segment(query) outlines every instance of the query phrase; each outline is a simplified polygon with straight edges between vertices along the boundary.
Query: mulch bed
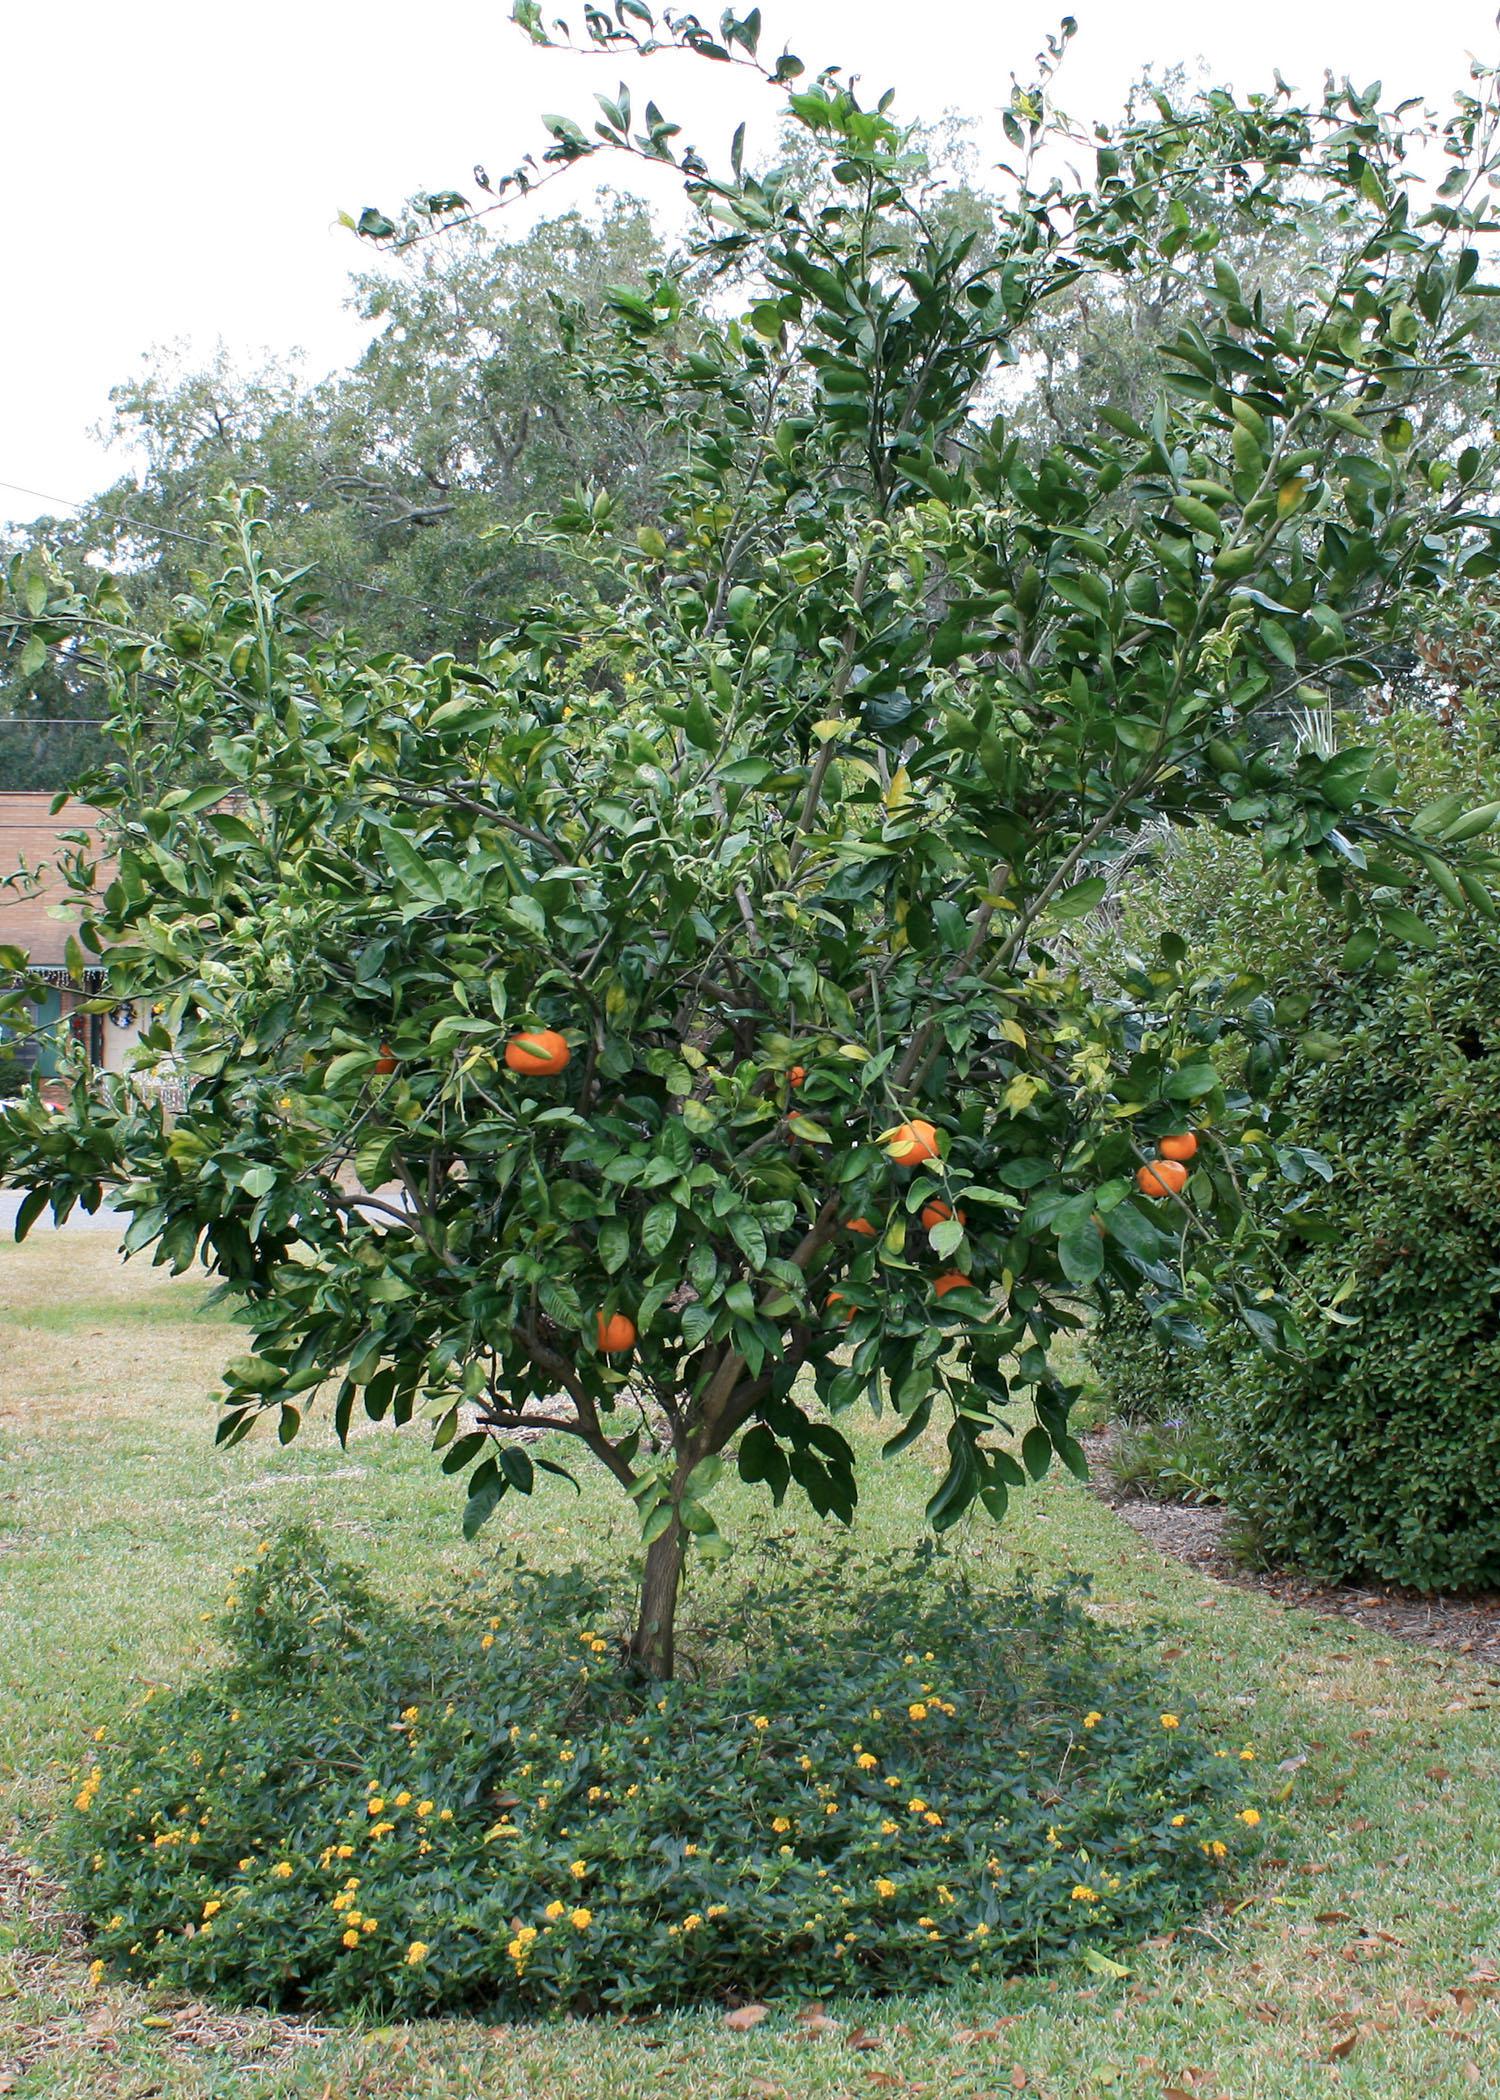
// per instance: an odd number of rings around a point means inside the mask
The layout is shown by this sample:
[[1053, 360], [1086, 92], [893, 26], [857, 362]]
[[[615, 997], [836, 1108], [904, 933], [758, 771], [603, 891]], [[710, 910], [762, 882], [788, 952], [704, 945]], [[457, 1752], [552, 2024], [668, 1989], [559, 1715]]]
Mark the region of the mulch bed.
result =
[[1500, 1592], [1468, 1596], [1428, 1596], [1377, 1583], [1324, 1586], [1294, 1572], [1253, 1570], [1235, 1561], [1224, 1542], [1231, 1515], [1223, 1508], [1151, 1501], [1116, 1485], [1109, 1471], [1109, 1432], [1083, 1438], [1092, 1471], [1092, 1490], [1166, 1558], [1178, 1559], [1213, 1580], [1259, 1593], [1285, 1605], [1356, 1623], [1368, 1630], [1463, 1656], [1500, 1670]]

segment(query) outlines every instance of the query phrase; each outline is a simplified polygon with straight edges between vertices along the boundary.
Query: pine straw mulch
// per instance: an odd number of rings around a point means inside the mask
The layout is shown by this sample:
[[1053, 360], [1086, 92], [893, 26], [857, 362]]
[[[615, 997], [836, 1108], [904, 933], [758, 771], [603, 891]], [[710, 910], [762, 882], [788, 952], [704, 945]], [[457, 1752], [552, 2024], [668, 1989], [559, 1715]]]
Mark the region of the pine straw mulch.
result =
[[119, 2051], [121, 2037], [146, 2026], [169, 2050], [195, 2053], [219, 2051], [238, 2063], [261, 2069], [287, 2062], [300, 2048], [326, 2040], [331, 2030], [307, 2021], [262, 2013], [235, 2014], [190, 1999], [96, 1986], [89, 1974], [89, 1944], [85, 1923], [65, 1906], [63, 1888], [4, 1846], [0, 1846], [0, 1976], [8, 1982], [8, 2016], [0, 2031], [0, 2095], [10, 2090], [22, 2075], [63, 2052], [92, 2051], [105, 2061]]
[[1225, 1540], [1233, 1515], [1223, 1508], [1153, 1501], [1116, 1485], [1109, 1471], [1110, 1436], [1108, 1430], [1082, 1439], [1090, 1459], [1093, 1492], [1166, 1558], [1178, 1559], [1212, 1580], [1258, 1593], [1280, 1604], [1348, 1621], [1389, 1637], [1457, 1654], [1500, 1675], [1500, 1593], [1465, 1596], [1428, 1596], [1380, 1583], [1323, 1585], [1295, 1572], [1255, 1570], [1235, 1560]]

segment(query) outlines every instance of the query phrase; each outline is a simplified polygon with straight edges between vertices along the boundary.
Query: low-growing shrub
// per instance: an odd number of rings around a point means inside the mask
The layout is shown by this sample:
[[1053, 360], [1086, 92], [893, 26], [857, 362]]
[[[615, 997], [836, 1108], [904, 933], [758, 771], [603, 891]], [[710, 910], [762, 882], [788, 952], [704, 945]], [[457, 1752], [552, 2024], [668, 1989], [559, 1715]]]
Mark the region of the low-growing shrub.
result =
[[1240, 1805], [1242, 1745], [1211, 1747], [1182, 1703], [1168, 1700], [1135, 1647], [1089, 1620], [1076, 1593], [982, 1590], [926, 1549], [874, 1567], [843, 1559], [714, 1594], [714, 1627], [692, 1675], [664, 1686], [633, 1676], [620, 1656], [624, 1601], [592, 1576], [515, 1573], [501, 1590], [402, 1611], [293, 1530], [244, 1573], [226, 1611], [227, 1667], [149, 1700], [93, 1751], [60, 1829], [61, 1854], [105, 1960], [142, 1977], [247, 2001], [413, 2014], [480, 2005], [507, 2017], [604, 2008], [624, 2012], [744, 1993], [914, 1990], [974, 1971], [1002, 1973], [1126, 1947], [1199, 1909], [1259, 1814]]

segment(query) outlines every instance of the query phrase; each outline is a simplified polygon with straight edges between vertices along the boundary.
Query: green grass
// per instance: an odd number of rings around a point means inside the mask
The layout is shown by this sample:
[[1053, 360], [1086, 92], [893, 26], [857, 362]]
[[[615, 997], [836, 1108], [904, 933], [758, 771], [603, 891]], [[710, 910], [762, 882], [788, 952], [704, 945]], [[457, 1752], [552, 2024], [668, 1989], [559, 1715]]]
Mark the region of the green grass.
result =
[[[1156, 1627], [1165, 1684], [1196, 1695], [1230, 1748], [1254, 1741], [1271, 1844], [1256, 1874], [1191, 1931], [1140, 1951], [1128, 1979], [1016, 1983], [875, 2005], [828, 2005], [832, 2027], [798, 2021], [795, 2002], [744, 2034], [713, 2014], [523, 2030], [460, 2020], [399, 2029], [342, 2028], [292, 2045], [274, 2022], [93, 1985], [53, 1906], [0, 1905], [0, 2090], [11, 2100], [198, 2100], [251, 2094], [311, 2100], [530, 2100], [566, 2090], [571, 2100], [657, 2095], [739, 2100], [901, 2093], [1092, 2100], [1178, 2091], [1235, 2100], [1484, 2095], [1500, 2089], [1500, 1986], [1484, 1978], [1500, 1956], [1500, 1684], [1461, 1658], [1393, 1644], [1164, 1565], [1115, 1516], [1070, 1482], [1051, 1481], [999, 1532], [982, 1520], [952, 1536], [952, 1549], [995, 1575], [1086, 1569], [1109, 1618]], [[631, 1543], [615, 1492], [590, 1483], [580, 1503], [559, 1483], [466, 1549], [458, 1534], [458, 1502], [413, 1432], [366, 1431], [341, 1453], [318, 1422], [286, 1451], [260, 1441], [215, 1455], [206, 1393], [236, 1337], [219, 1317], [200, 1318], [201, 1287], [119, 1267], [105, 1242], [46, 1236], [0, 1256], [0, 1842], [24, 1856], [35, 1844], [92, 1730], [150, 1682], [176, 1680], [197, 1665], [229, 1571], [282, 1516], [313, 1514], [392, 1591], [417, 1596], [490, 1554], [619, 1560]], [[909, 1536], [934, 1479], [937, 1449], [881, 1468], [872, 1445], [863, 1456], [860, 1538], [873, 1549]], [[746, 1541], [817, 1527], [737, 1490], [725, 1510]]]

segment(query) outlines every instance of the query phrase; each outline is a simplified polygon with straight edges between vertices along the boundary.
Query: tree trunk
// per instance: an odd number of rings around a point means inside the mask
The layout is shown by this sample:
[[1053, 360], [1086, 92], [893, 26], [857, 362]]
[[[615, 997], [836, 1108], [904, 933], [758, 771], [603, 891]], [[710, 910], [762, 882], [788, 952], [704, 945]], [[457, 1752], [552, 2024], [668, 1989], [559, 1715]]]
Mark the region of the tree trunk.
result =
[[652, 1677], [666, 1681], [674, 1675], [676, 1613], [688, 1535], [675, 1517], [669, 1526], [647, 1549], [637, 1628], [631, 1643], [631, 1656]]

